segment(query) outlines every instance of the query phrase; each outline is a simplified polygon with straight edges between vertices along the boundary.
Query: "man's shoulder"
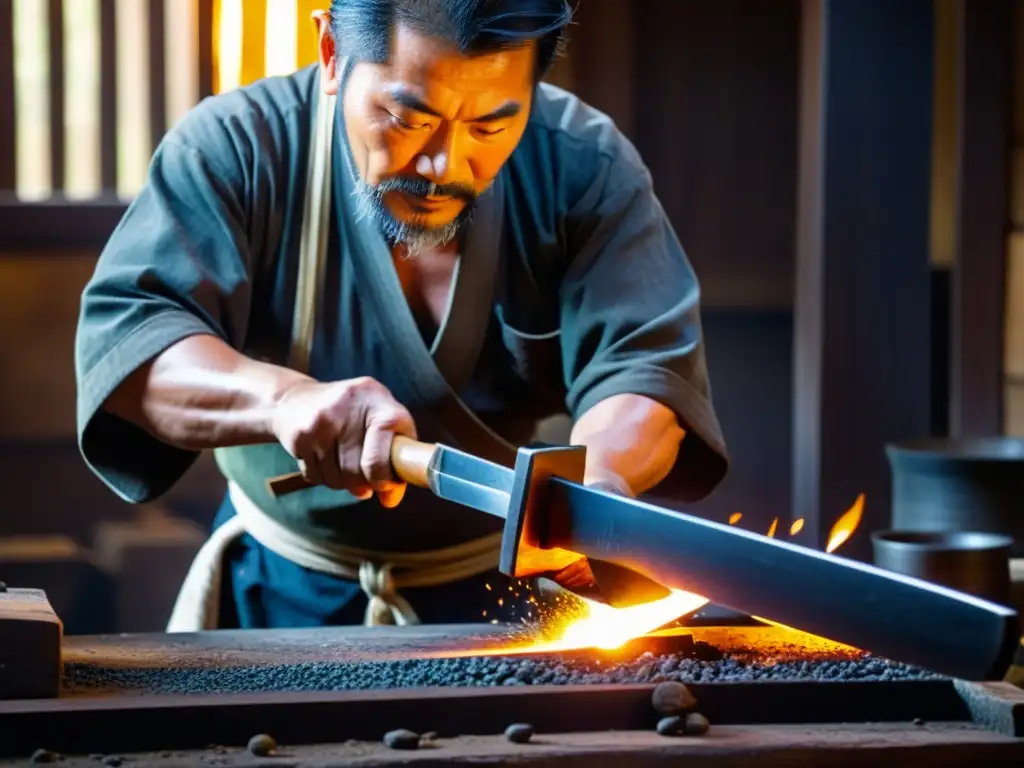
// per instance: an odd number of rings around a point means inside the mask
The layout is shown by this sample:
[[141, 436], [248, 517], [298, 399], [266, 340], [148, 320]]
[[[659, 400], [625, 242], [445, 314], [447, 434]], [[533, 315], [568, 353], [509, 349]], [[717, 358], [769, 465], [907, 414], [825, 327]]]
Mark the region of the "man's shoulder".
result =
[[235, 153], [247, 154], [257, 150], [264, 151], [273, 147], [279, 151], [297, 142], [301, 133], [307, 129], [317, 82], [317, 68], [313, 65], [291, 75], [263, 78], [249, 85], [205, 98], [188, 112], [167, 134], [167, 139], [215, 155], [230, 147]]
[[638, 182], [648, 177], [648, 172], [637, 149], [618, 127], [612, 118], [568, 91], [543, 82], [537, 89], [530, 121], [513, 159], [514, 172], [528, 179], [527, 188], [550, 188], [552, 200], [571, 205], [596, 185], [627, 182], [631, 179]]
[[612, 162], [624, 162], [639, 166], [643, 164], [638, 152], [609, 115], [601, 111], [569, 91], [547, 83], [541, 83], [537, 88], [534, 106], [527, 132], [529, 140], [548, 143], [554, 152], [571, 158], [575, 161], [588, 160], [593, 164]]

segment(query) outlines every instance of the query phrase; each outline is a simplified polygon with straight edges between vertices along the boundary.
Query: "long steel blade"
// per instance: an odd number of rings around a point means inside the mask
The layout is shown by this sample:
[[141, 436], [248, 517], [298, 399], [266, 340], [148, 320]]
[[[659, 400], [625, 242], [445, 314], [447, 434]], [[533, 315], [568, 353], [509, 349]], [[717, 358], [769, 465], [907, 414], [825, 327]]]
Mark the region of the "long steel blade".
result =
[[[440, 444], [436, 449], [427, 470], [428, 486], [439, 497], [507, 520], [516, 472], [503, 466]], [[616, 565], [579, 558], [567, 565], [564, 555], [558, 555], [553, 562], [543, 562], [544, 573], [561, 586], [582, 596], [601, 601], [618, 608], [665, 597], [669, 592], [661, 583]]]
[[888, 658], [951, 676], [974, 680], [1002, 679], [1021, 640], [1018, 614], [1010, 608], [865, 564], [585, 487], [556, 477], [549, 488], [549, 527], [544, 546], [568, 548], [592, 558], [618, 563], [672, 587], [699, 593], [716, 604], [761, 617]]
[[508, 513], [511, 491], [514, 481], [514, 471], [500, 465], [445, 446], [438, 446], [427, 472], [428, 482], [431, 491], [441, 498], [505, 519]]

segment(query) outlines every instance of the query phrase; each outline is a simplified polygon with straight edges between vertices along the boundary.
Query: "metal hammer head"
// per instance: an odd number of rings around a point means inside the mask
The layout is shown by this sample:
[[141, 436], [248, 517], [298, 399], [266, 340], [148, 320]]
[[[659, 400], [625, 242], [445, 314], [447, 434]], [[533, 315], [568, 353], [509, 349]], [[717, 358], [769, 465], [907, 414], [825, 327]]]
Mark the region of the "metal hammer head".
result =
[[514, 481], [501, 544], [499, 571], [511, 577], [545, 576], [578, 595], [620, 608], [666, 597], [670, 593], [666, 587], [627, 568], [605, 562], [589, 560], [582, 555], [546, 546], [551, 534], [565, 524], [565, 516], [551, 503], [547, 492], [549, 479], [556, 477], [582, 484], [585, 470], [586, 448], [581, 446], [534, 446], [519, 448], [514, 470]]

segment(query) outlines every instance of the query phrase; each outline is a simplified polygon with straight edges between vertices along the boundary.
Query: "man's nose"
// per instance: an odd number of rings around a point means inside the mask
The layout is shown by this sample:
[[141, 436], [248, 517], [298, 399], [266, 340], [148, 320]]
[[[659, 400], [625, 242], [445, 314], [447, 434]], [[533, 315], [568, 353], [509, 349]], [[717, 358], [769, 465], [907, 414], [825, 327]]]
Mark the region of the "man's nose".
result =
[[472, 181], [472, 175], [463, 155], [459, 132], [452, 124], [448, 123], [436, 132], [417, 159], [415, 166], [417, 173], [430, 181], [439, 184], [455, 182], [468, 183]]

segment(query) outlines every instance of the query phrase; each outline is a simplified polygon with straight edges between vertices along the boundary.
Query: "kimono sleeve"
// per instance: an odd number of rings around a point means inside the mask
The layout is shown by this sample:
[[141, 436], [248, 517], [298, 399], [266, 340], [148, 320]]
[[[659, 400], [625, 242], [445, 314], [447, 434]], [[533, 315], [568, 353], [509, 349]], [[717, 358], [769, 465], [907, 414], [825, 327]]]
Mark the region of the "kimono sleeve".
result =
[[245, 220], [244, 176], [227, 161], [212, 162], [211, 146], [204, 151], [170, 134], [154, 154], [145, 184], [109, 240], [82, 295], [75, 349], [77, 388], [77, 426], [80, 451], [90, 468], [124, 500], [135, 503], [146, 502], [168, 491], [199, 455], [170, 445], [103, 409], [104, 402], [129, 374], [178, 341], [199, 334], [212, 334], [239, 349], [245, 332], [251, 294]]
[[676, 465], [656, 493], [689, 503], [707, 496], [726, 475], [729, 460], [722, 432], [712, 401], [701, 326], [699, 281], [653, 190], [652, 179], [633, 148], [623, 138], [624, 150], [601, 161], [594, 179], [567, 217], [571, 259], [560, 290], [563, 369], [567, 379], [567, 405], [574, 420], [605, 398], [626, 393], [646, 396], [672, 409], [686, 433]]

